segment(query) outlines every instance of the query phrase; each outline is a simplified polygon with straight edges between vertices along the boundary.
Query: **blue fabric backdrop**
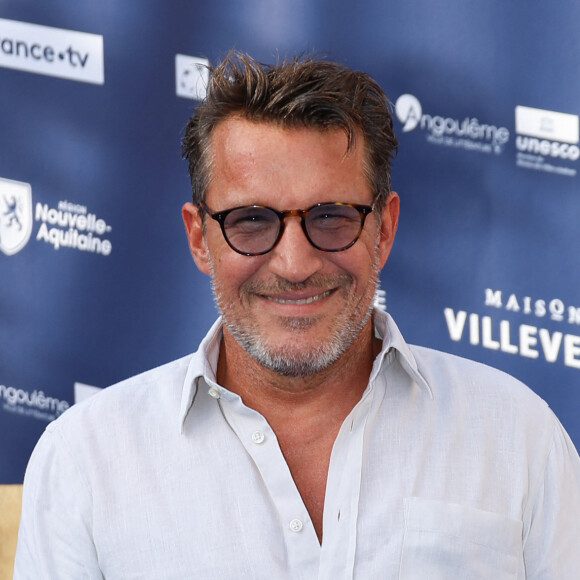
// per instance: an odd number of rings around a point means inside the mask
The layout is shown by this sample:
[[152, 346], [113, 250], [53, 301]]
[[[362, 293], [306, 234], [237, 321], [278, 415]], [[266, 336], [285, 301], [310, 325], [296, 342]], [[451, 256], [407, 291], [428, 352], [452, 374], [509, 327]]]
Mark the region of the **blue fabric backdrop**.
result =
[[528, 0], [479, 2], [460, 0], [427, 1], [269, 0], [162, 2], [0, 0], [0, 483], [21, 482], [30, 451], [48, 422], [89, 392], [193, 351], [216, 315], [206, 277], [198, 273], [189, 255], [179, 210], [190, 195], [185, 163], [180, 158], [180, 139], [199, 87], [194, 57], [214, 61], [234, 46], [268, 62], [288, 53], [314, 50], [377, 77], [394, 104], [401, 150], [393, 169], [393, 182], [403, 201], [400, 228], [393, 253], [381, 277], [389, 308], [408, 340], [489, 363], [518, 377], [550, 403], [578, 446], [580, 442], [580, 227], [578, 120], [580, 113], [580, 3], [569, 0], [551, 3]]

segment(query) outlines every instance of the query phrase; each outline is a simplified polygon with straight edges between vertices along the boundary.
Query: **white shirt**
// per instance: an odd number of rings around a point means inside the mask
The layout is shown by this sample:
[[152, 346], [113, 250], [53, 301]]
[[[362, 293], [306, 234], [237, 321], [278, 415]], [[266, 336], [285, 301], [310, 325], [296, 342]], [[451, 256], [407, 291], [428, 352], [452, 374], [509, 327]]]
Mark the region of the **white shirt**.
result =
[[218, 320], [196, 353], [123, 382], [68, 410], [47, 428], [30, 461], [25, 480], [23, 508], [14, 579], [42, 580], [108, 579], [295, 580], [389, 579], [412, 580], [542, 579], [571, 580], [580, 576], [580, 461], [572, 443], [547, 405], [517, 380], [488, 367], [428, 349], [407, 346], [390, 316], [375, 312], [375, 329], [386, 340], [373, 368], [365, 394], [342, 425], [332, 452], [324, 507], [323, 540], [321, 545], [267, 420], [214, 381], [222, 327]]

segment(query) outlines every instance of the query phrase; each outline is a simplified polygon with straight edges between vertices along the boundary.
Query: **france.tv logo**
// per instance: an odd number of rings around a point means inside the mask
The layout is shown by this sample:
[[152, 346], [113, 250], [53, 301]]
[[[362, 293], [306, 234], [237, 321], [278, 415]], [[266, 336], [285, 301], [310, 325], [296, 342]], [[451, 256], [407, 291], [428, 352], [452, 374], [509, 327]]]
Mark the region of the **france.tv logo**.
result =
[[104, 84], [104, 66], [103, 39], [101, 35], [39, 25], [0, 18], [0, 66], [27, 72], [95, 84]]

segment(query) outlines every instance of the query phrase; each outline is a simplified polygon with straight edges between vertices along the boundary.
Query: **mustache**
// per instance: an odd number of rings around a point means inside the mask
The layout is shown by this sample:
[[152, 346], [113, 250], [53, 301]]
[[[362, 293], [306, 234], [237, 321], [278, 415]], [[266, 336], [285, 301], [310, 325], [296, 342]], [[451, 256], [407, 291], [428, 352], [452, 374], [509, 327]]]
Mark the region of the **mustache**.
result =
[[284, 292], [296, 292], [310, 289], [314, 289], [324, 291], [339, 287], [346, 287], [350, 285], [353, 280], [352, 276], [346, 273], [342, 273], [330, 275], [324, 275], [316, 273], [301, 282], [292, 282], [278, 276], [272, 280], [264, 281], [249, 280], [242, 284], [240, 290], [242, 294], [272, 294]]

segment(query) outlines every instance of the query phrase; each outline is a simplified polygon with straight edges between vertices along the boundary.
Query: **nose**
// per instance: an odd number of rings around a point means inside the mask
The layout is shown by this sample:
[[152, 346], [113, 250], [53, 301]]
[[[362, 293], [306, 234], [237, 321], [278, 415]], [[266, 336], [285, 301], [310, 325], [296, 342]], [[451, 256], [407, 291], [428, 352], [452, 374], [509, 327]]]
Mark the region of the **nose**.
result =
[[304, 281], [322, 268], [323, 262], [319, 251], [311, 245], [302, 229], [300, 217], [286, 217], [284, 230], [280, 240], [270, 253], [269, 268], [273, 273], [291, 282], [298, 283]]

